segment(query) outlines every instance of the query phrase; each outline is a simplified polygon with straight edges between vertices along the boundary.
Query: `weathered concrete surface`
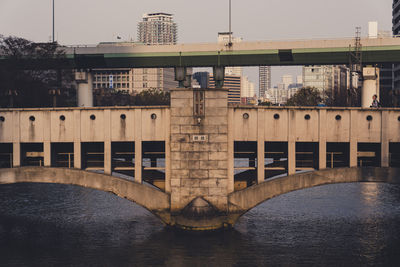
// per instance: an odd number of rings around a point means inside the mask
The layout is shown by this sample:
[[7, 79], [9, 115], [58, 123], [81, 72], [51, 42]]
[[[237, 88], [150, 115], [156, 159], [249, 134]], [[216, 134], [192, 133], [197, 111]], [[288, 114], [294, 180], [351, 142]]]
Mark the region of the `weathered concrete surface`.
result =
[[[194, 112], [194, 91], [191, 89], [171, 89], [171, 211], [176, 215], [181, 225], [188, 218], [180, 215], [193, 200], [197, 198], [202, 198], [214, 209], [226, 214], [227, 207], [228, 163], [228, 112], [227, 97], [228, 91], [221, 89], [212, 89], [204, 91], [204, 114], [197, 118]], [[195, 140], [194, 136], [201, 136], [205, 138], [203, 141]], [[209, 228], [209, 221], [204, 221], [203, 228]], [[192, 226], [186, 223], [187, 228]]]
[[0, 169], [0, 184], [27, 183], [48, 183], [74, 185], [85, 187], [112, 193], [118, 196], [134, 202], [147, 209], [160, 218], [165, 224], [170, 224], [170, 218], [169, 214], [170, 204], [170, 198], [169, 194], [164, 193], [148, 186], [107, 175], [75, 169], [36, 167], [19, 167], [21, 168], [4, 169]]
[[229, 206], [229, 224], [234, 224], [239, 217], [246, 212], [260, 204], [274, 197], [294, 191], [324, 185], [342, 183], [369, 182], [400, 184], [400, 169], [392, 168], [341, 168], [339, 169], [329, 169], [318, 171], [293, 175], [269, 180], [259, 184], [237, 192], [232, 193], [228, 196]]

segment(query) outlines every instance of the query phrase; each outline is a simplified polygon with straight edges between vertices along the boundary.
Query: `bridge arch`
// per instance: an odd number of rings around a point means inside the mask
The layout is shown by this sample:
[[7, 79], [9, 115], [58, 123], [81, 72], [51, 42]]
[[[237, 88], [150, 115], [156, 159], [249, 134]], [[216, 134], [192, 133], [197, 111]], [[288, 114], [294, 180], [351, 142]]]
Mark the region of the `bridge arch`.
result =
[[277, 196], [291, 192], [304, 189], [323, 185], [343, 183], [370, 182], [396, 184], [400, 184], [400, 169], [396, 168], [352, 168], [347, 168], [329, 169], [292, 175], [284, 177], [272, 179], [246, 189], [232, 193], [228, 196], [230, 219], [232, 225], [238, 218], [251, 209], [268, 200]]
[[129, 200], [145, 208], [161, 219], [165, 223], [169, 223], [170, 218], [169, 214], [170, 210], [170, 195], [145, 185], [108, 175], [76, 169], [41, 167], [17, 167], [19, 168], [0, 169], [0, 184], [29, 183], [50, 183], [57, 184], [74, 185], [112, 193], [118, 196]]

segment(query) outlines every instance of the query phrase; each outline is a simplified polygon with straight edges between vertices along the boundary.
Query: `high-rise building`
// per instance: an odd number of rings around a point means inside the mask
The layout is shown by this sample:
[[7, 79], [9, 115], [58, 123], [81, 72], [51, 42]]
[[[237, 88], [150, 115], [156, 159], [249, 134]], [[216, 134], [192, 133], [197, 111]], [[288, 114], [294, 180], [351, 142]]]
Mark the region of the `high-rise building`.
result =
[[241, 97], [244, 98], [249, 98], [254, 97], [255, 93], [255, 86], [253, 82], [251, 82], [247, 76], [243, 76], [242, 78], [241, 85]]
[[296, 83], [301, 86], [302, 86], [303, 82], [303, 78], [302, 75], [298, 75], [296, 78]]
[[342, 105], [346, 105], [346, 95], [348, 84], [348, 68], [344, 66], [336, 66], [328, 65], [324, 66], [320, 65], [313, 65], [309, 66], [303, 66], [303, 87], [310, 87], [318, 89], [325, 97], [329, 97], [333, 104]]
[[[178, 87], [178, 84], [175, 79], [174, 69], [151, 68], [145, 69], [131, 69], [98, 69], [94, 70], [94, 81], [93, 83], [94, 89], [101, 90], [111, 90], [124, 91], [130, 93], [138, 93], [144, 90], [150, 89], [167, 90]], [[148, 45], [172, 45], [177, 43], [177, 26], [173, 19], [172, 14], [162, 13], [152, 13], [143, 15], [143, 21], [138, 23], [138, 38], [140, 43]], [[132, 43], [121, 42], [117, 43], [105, 43], [99, 45], [112, 45], [131, 46]]]
[[[224, 80], [224, 84], [223, 88], [228, 89], [228, 103], [233, 103], [240, 104], [241, 102], [241, 92], [242, 76], [232, 75], [231, 76], [227, 75], [226, 75]], [[210, 88], [215, 88], [215, 83], [213, 75], [210, 75]]]
[[318, 89], [322, 93], [327, 93], [331, 92], [334, 86], [334, 66], [314, 65], [309, 66], [303, 66], [303, 87], [310, 87]]
[[269, 66], [260, 66], [259, 69], [259, 97], [264, 97], [267, 91], [267, 90], [271, 88], [271, 67]]
[[209, 72], [197, 72], [193, 74], [193, 80], [197, 81], [197, 83], [201, 86], [199, 87], [205, 89], [209, 88], [210, 74]]
[[[394, 106], [400, 106], [400, 65], [396, 63], [393, 67], [393, 72], [392, 76], [393, 80], [393, 91], [392, 95], [393, 103]], [[392, 20], [393, 26], [392, 30], [393, 32], [393, 36], [399, 36], [400, 34], [400, 0], [394, 0], [393, 3], [393, 7]]]
[[288, 89], [289, 87], [289, 85], [293, 84], [293, 76], [288, 74], [285, 75], [284, 74], [281, 78], [282, 83], [281, 81], [281, 83], [284, 85], [284, 89]]
[[160, 13], [149, 13], [143, 15], [143, 21], [138, 23], [138, 38], [139, 42], [150, 45], [171, 45], [177, 43], [177, 24], [173, 20], [173, 15], [171, 14], [159, 12]]
[[[159, 12], [160, 13], [151, 13], [143, 15], [143, 20], [138, 23], [138, 42], [148, 45], [173, 45], [177, 43], [177, 25], [173, 20], [173, 15], [171, 14]], [[147, 69], [133, 69], [134, 75], [133, 91], [138, 92], [148, 89], [155, 89], [167, 91], [178, 86], [178, 84], [175, 80], [174, 69], [168, 68], [169, 69], [157, 68], [149, 68]]]

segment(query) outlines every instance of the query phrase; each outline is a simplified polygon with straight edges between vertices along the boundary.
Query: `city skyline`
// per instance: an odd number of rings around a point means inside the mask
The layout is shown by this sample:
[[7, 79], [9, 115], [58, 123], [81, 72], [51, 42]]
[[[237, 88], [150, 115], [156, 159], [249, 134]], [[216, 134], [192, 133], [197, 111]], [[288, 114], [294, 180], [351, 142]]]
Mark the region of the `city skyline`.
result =
[[[75, 0], [64, 2], [55, 0], [56, 24], [55, 28], [56, 38], [61, 44], [96, 44], [103, 41], [117, 41], [118, 36], [125, 40], [136, 40], [136, 25], [142, 18], [143, 14], [151, 12], [165, 12], [173, 14], [178, 25], [180, 34], [179, 43], [204, 42], [214, 42], [218, 32], [228, 31], [228, 10], [227, 2], [215, 2], [204, 0], [204, 5], [196, 7], [196, 12], [191, 12], [193, 8], [192, 3], [173, 0], [167, 2], [158, 0], [144, 2], [138, 7], [133, 3], [117, 0], [111, 5], [105, 0], [88, 0], [82, 3]], [[235, 35], [243, 37], [243, 41], [281, 39], [353, 37], [356, 26], [361, 26], [363, 35], [367, 34], [368, 21], [378, 21], [380, 30], [391, 30], [391, 16], [392, 0], [375, 1], [371, 0], [356, 0], [351, 2], [342, 0], [327, 3], [316, 0], [306, 0], [307, 4], [296, 1], [291, 1], [282, 3], [277, 0], [266, 1], [252, 1], [252, 5], [238, 1], [233, 1], [232, 13], [233, 17], [232, 29]], [[0, 4], [0, 33], [4, 35], [13, 35], [39, 42], [49, 41], [51, 34], [51, 25], [52, 7], [50, 1], [36, 1], [22, 0], [18, 1], [4, 0]], [[301, 67], [273, 67], [272, 72], [272, 84], [277, 84], [281, 76], [288, 73], [294, 76], [301, 74]], [[254, 82], [258, 81], [258, 68], [245, 68], [245, 74]], [[252, 27], [248, 25], [261, 25], [262, 31], [257, 27]], [[74, 13], [74, 20], [70, 19], [70, 13]], [[286, 8], [289, 3], [292, 9]], [[336, 15], [340, 13], [340, 21]], [[348, 9], [342, 9], [345, 4]], [[111, 19], [104, 19], [107, 15]], [[211, 4], [214, 8], [208, 9]], [[357, 13], [355, 10], [363, 10]]]

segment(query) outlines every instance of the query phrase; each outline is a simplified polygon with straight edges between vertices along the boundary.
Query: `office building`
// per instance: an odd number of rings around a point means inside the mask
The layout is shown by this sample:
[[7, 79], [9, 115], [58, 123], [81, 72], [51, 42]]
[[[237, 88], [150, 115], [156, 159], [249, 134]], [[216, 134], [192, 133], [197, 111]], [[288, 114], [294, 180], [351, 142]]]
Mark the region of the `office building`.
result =
[[346, 105], [347, 101], [347, 91], [349, 87], [349, 83], [348, 79], [349, 75], [349, 69], [345, 66], [331, 66], [312, 65], [310, 66], [303, 66], [303, 87], [308, 87], [315, 88], [319, 90], [323, 97], [327, 98], [329, 102], [333, 105], [341, 106]]
[[255, 96], [255, 86], [253, 82], [251, 82], [247, 76], [242, 76], [241, 85], [241, 97], [244, 98], [251, 98]]
[[195, 80], [200, 86], [200, 88], [207, 89], [205, 88], [209, 88], [210, 74], [209, 72], [196, 72], [195, 74], [194, 72], [192, 79], [193, 77], [192, 84]]
[[[223, 88], [228, 89], [228, 103], [232, 103], [239, 104], [241, 103], [241, 92], [242, 76], [228, 75], [226, 75], [224, 80], [224, 84]], [[210, 75], [210, 88], [215, 88], [215, 83], [213, 75]]]
[[289, 85], [293, 84], [293, 76], [288, 74], [281, 76], [281, 82], [283, 86], [284, 89], [288, 89]]
[[[141, 22], [138, 23], [138, 42], [148, 45], [172, 45], [176, 44], [178, 39], [177, 34], [177, 24], [174, 22], [172, 14], [158, 12], [160, 13], [152, 13], [144, 14]], [[175, 81], [174, 69], [168, 68], [169, 69], [157, 68], [150, 68], [146, 69], [134, 69], [134, 78], [133, 89], [135, 92], [139, 92], [143, 90], [154, 89], [167, 91], [178, 86], [178, 82]]]
[[260, 66], [259, 69], [259, 97], [264, 97], [267, 90], [271, 88], [271, 67], [269, 66]]
[[129, 69], [97, 69], [93, 71], [93, 90], [102, 90], [106, 89], [111, 90], [122, 91], [126, 93], [131, 93], [133, 86], [133, 72]]
[[[94, 70], [94, 80], [93, 85], [95, 90], [108, 91], [114, 90], [126, 92], [132, 94], [139, 93], [143, 90], [154, 89], [163, 90], [167, 91], [172, 88], [176, 88], [178, 84], [175, 79], [174, 69], [150, 68], [146, 69], [98, 69]], [[177, 26], [173, 19], [172, 14], [162, 13], [151, 13], [143, 15], [143, 21], [138, 23], [138, 39], [139, 43], [149, 45], [169, 45], [176, 44], [177, 40]], [[131, 46], [133, 43], [122, 42], [117, 43], [107, 43], [99, 44], [104, 46], [112, 44], [112, 45]]]

